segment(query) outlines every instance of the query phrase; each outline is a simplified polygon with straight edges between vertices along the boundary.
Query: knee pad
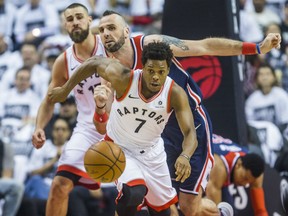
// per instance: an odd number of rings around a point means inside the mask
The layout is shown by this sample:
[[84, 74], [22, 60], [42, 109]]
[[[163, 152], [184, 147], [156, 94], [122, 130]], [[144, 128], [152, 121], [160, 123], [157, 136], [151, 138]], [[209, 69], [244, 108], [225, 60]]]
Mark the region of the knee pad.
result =
[[137, 206], [141, 204], [147, 192], [147, 190], [146, 186], [143, 185], [129, 186], [127, 184], [123, 184], [122, 193], [122, 195], [118, 201], [118, 203], [124, 204], [126, 206]]

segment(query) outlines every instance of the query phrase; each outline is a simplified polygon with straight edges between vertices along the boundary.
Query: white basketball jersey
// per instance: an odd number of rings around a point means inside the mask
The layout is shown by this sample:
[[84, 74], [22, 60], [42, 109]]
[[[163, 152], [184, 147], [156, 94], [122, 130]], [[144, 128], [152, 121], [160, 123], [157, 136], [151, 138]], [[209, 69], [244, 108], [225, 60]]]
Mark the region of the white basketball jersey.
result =
[[[74, 87], [73, 91], [76, 101], [78, 111], [77, 124], [76, 128], [73, 130], [84, 130], [91, 129], [95, 131], [95, 127], [93, 123], [93, 117], [95, 110], [95, 104], [93, 94], [95, 86], [100, 85], [100, 78], [98, 74], [93, 74], [92, 76], [82, 81]], [[76, 56], [72, 45], [65, 52], [66, 63], [68, 72], [68, 76], [71, 77], [78, 67], [80, 65], [84, 62]], [[91, 52], [91, 57], [95, 55], [100, 56], [106, 56], [104, 47], [102, 43], [99, 35], [95, 36], [96, 41], [94, 49], [92, 54]]]
[[114, 142], [123, 147], [130, 149], [151, 147], [162, 140], [161, 135], [171, 113], [170, 102], [170, 97], [172, 86], [174, 82], [171, 78], [167, 77], [163, 87], [159, 92], [150, 99], [146, 99], [141, 93], [141, 88], [142, 70], [136, 70], [131, 72], [131, 82], [125, 94], [120, 98], [114, 100], [112, 106], [111, 111], [107, 125], [107, 134]]

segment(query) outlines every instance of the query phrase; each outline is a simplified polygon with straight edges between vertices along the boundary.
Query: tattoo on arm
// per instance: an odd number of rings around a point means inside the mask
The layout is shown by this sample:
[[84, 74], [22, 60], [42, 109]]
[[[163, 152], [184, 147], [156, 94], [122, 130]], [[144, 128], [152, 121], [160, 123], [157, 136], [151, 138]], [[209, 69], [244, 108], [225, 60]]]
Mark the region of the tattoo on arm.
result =
[[169, 36], [166, 36], [162, 35], [162, 41], [168, 44], [168, 45], [172, 45], [171, 44], [177, 47], [178, 47], [184, 51], [190, 50], [188, 49], [190, 48], [186, 45], [185, 45], [183, 41], [177, 38]]

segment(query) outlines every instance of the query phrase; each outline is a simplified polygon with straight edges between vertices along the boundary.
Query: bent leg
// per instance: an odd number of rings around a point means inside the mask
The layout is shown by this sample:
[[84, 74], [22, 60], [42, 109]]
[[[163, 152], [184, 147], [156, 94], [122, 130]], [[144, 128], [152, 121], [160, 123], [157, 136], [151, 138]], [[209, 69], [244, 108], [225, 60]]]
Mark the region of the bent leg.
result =
[[128, 186], [127, 184], [123, 184], [122, 193], [122, 194], [118, 200], [118, 203], [116, 207], [116, 210], [119, 216], [125, 216], [130, 215], [128, 216], [133, 216], [135, 215], [137, 211], [137, 207], [143, 202], [145, 195], [147, 191], [147, 188], [143, 185]]
[[73, 181], [65, 177], [59, 176], [55, 176], [52, 183], [47, 203], [46, 212], [46, 216], [56, 216], [54, 215], [61, 216], [66, 216], [67, 212], [68, 204], [69, 193], [70, 193], [74, 186]]

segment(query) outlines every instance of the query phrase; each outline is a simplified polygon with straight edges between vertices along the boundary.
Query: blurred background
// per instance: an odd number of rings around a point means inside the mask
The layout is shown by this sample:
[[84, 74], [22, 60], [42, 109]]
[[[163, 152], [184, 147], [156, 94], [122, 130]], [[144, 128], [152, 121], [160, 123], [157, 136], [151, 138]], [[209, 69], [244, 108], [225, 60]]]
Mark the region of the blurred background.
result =
[[[72, 3], [77, 2], [85, 5], [93, 19], [91, 30], [97, 35], [97, 25], [103, 12], [108, 9], [114, 10], [122, 14], [130, 25], [131, 34], [163, 34], [185, 39], [203, 39], [209, 37], [222, 37], [256, 43], [260, 43], [269, 32], [280, 33], [282, 37], [281, 49], [272, 51], [265, 55], [260, 55], [225, 57], [210, 56], [179, 58], [181, 63], [201, 88], [205, 105], [212, 119], [214, 133], [229, 138], [242, 145], [251, 147], [265, 159], [267, 166], [264, 183], [266, 204], [270, 215], [285, 215], [280, 203], [279, 188], [281, 178], [288, 178], [288, 76], [288, 1], [280, 0], [113, 0], [0, 0], [0, 144], [0, 156], [1, 160], [0, 171], [2, 178], [13, 178], [25, 185], [25, 193], [17, 215], [44, 215], [49, 186], [57, 165], [57, 161], [43, 173], [34, 172], [54, 157], [69, 138], [76, 122], [77, 112], [74, 97], [70, 96], [64, 103], [57, 104], [54, 116], [46, 129], [47, 138], [56, 151], [52, 151], [48, 148], [40, 154], [33, 150], [31, 140], [38, 108], [47, 91], [53, 64], [58, 55], [68, 48], [72, 43], [63, 26], [63, 10]], [[100, 192], [89, 191], [82, 188], [76, 188], [71, 195], [68, 214], [73, 216], [73, 201], [87, 210], [87, 215], [113, 215], [116, 190], [112, 184], [104, 185]], [[235, 197], [234, 207], [239, 211], [235, 215], [253, 215], [246, 187], [232, 187], [226, 191]], [[46, 185], [39, 185], [39, 191], [33, 191], [30, 187], [36, 174], [45, 180]]]

